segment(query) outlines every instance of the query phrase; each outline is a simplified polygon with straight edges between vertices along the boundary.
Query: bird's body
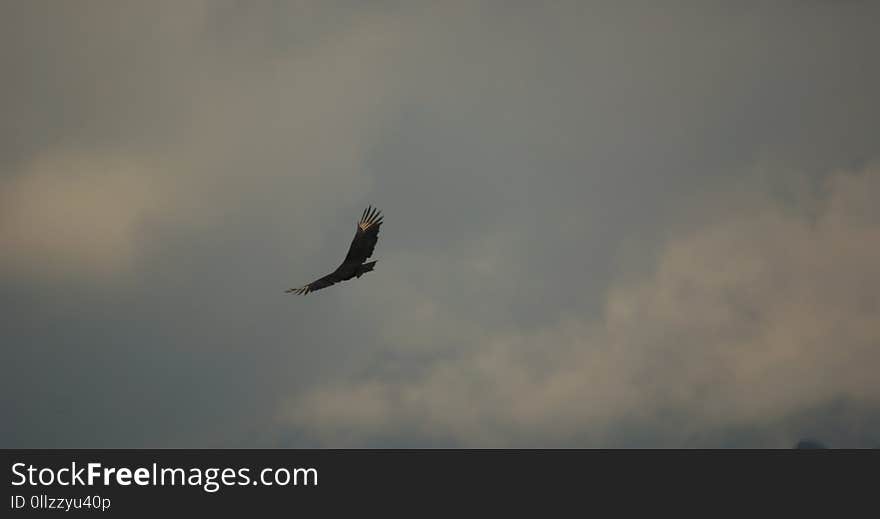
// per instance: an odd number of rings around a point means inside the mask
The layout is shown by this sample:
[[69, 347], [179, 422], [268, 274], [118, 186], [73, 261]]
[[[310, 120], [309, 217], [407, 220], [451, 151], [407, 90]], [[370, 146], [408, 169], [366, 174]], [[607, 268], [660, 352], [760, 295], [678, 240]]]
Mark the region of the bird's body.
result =
[[373, 253], [378, 237], [379, 229], [382, 223], [381, 212], [371, 206], [364, 210], [348, 252], [342, 264], [333, 272], [313, 282], [301, 287], [288, 289], [286, 293], [306, 294], [355, 277], [359, 278], [364, 274], [373, 270], [376, 261], [365, 262]]

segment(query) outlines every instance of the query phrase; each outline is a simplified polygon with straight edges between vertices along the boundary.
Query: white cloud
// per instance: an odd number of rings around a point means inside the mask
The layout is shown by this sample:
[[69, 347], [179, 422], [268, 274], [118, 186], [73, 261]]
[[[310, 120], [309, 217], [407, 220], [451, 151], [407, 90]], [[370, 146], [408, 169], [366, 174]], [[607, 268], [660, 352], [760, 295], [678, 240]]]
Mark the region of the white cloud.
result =
[[[876, 367], [880, 360], [880, 210], [880, 168], [874, 167], [858, 174], [842, 173], [831, 176], [823, 209], [816, 222], [768, 197], [738, 193], [725, 207], [741, 207], [668, 240], [652, 274], [642, 279], [614, 285], [609, 292], [603, 319], [568, 318], [537, 332], [490, 335], [486, 340], [475, 338], [466, 352], [432, 362], [424, 369], [398, 377], [369, 377], [342, 385], [326, 386], [287, 401], [279, 414], [282, 424], [307, 431], [326, 445], [356, 445], [396, 434], [410, 434], [420, 438], [450, 438], [465, 446], [612, 444], [621, 426], [630, 423], [651, 424], [659, 444], [684, 445], [692, 434], [714, 429], [766, 423], [840, 397], [880, 403]], [[435, 319], [447, 326], [450, 316], [434, 310], [420, 315], [427, 330]], [[782, 437], [782, 447], [794, 440]]]
[[111, 274], [129, 266], [135, 254], [138, 226], [147, 214], [162, 210], [164, 196], [149, 168], [125, 157], [90, 153], [62, 152], [41, 156], [30, 162], [21, 173], [3, 181], [0, 187], [0, 265], [17, 271], [38, 274], [75, 274], [92, 273]]

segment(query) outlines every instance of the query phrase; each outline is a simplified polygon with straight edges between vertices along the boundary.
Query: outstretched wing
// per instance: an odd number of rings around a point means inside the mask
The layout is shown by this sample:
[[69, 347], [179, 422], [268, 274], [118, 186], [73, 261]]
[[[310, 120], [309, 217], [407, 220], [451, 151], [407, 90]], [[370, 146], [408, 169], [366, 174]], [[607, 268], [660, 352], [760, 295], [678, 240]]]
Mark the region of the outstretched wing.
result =
[[[302, 287], [292, 288], [285, 291], [286, 293], [307, 294], [330, 286], [353, 276], [351, 264], [361, 265], [372, 255], [378, 239], [379, 229], [382, 223], [382, 216], [379, 210], [369, 206], [363, 213], [358, 225], [356, 234], [351, 244], [347, 255], [343, 263], [336, 271]], [[358, 276], [365, 271], [372, 270], [372, 262], [367, 270], [360, 267]]]
[[378, 235], [383, 217], [380, 211], [370, 206], [365, 210], [358, 224], [357, 230], [351, 244], [347, 255], [343, 263], [355, 263], [359, 264], [364, 262], [372, 255], [378, 239]]
[[285, 293], [295, 293], [298, 295], [304, 295], [317, 290], [328, 287], [342, 280], [336, 276], [336, 271], [304, 286], [295, 288], [291, 288], [285, 291]]

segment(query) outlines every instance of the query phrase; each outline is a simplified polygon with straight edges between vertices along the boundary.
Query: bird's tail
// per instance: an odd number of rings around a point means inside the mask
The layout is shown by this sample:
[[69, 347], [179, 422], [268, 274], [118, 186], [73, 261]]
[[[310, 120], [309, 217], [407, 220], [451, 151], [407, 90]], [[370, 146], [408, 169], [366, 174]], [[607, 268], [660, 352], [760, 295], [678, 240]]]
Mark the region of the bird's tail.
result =
[[365, 263], [359, 266], [356, 271], [356, 275], [358, 278], [365, 273], [373, 270], [374, 266], [377, 261], [376, 260], [369, 262]]

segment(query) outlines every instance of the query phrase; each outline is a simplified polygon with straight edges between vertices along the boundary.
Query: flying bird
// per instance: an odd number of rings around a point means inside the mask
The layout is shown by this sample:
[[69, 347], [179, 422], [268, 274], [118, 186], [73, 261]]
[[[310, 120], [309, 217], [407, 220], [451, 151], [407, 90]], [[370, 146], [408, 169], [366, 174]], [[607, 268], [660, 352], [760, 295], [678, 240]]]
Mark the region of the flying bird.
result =
[[301, 287], [287, 289], [285, 293], [305, 294], [328, 287], [342, 281], [348, 280], [354, 277], [358, 278], [362, 275], [373, 270], [376, 261], [366, 262], [373, 252], [378, 239], [378, 235], [383, 217], [379, 210], [369, 206], [364, 211], [357, 227], [356, 233], [352, 241], [348, 252], [342, 264], [333, 272], [319, 279]]

